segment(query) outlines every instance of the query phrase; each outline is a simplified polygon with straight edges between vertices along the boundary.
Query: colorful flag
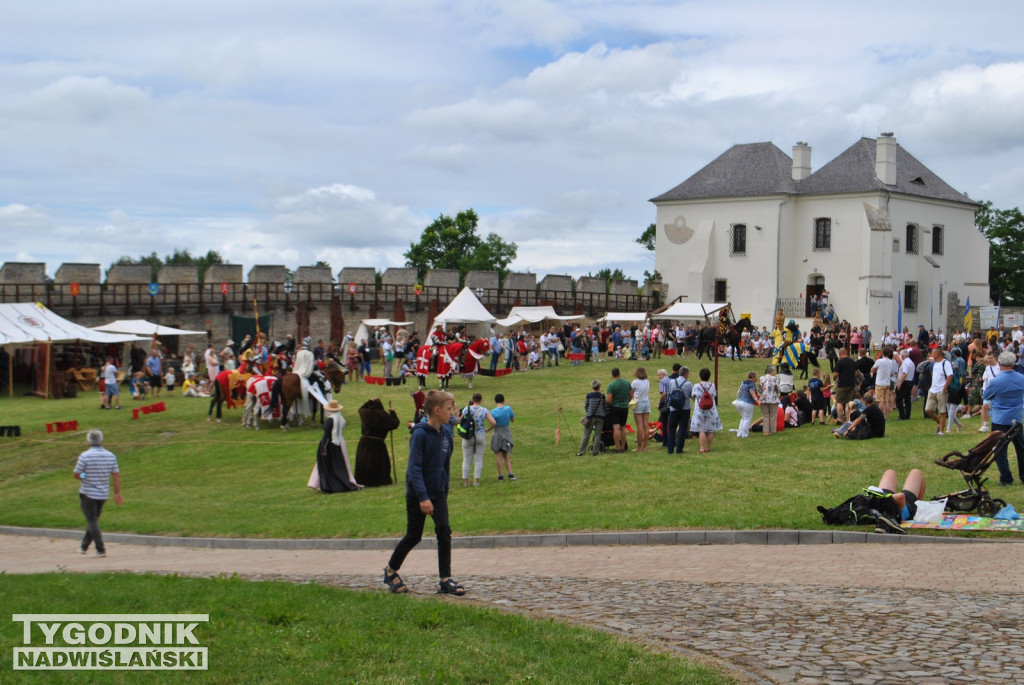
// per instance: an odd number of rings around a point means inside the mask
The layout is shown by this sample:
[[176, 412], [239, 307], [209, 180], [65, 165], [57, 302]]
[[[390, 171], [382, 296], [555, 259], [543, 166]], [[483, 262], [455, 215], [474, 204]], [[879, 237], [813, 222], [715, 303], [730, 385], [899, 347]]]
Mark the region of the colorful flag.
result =
[[901, 332], [903, 328], [902, 319], [903, 312], [902, 297], [902, 291], [898, 291], [898, 300], [897, 323], [896, 330], [897, 334]]
[[968, 296], [966, 303], [965, 309], [964, 322], [965, 331], [969, 333], [973, 330], [973, 318], [970, 301], [970, 297]]

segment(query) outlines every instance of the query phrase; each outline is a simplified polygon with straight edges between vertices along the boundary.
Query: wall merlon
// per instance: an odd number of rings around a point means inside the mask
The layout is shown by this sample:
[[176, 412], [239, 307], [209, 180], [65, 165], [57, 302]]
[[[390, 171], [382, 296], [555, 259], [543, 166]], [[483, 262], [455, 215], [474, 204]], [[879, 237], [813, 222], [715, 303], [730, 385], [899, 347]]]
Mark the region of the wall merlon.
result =
[[339, 272], [338, 283], [344, 286], [353, 283], [363, 286], [374, 286], [376, 282], [376, 272], [374, 268], [356, 267], [345, 267]]
[[45, 263], [11, 262], [6, 262], [0, 269], [0, 283], [11, 284], [33, 284], [44, 283], [46, 276], [45, 270], [46, 266]]
[[248, 283], [258, 283], [279, 284], [283, 285], [286, 279], [287, 271], [286, 267], [282, 265], [256, 265], [251, 268], [246, 279]]
[[84, 284], [100, 284], [102, 281], [102, 273], [100, 264], [70, 263], [64, 263], [58, 269], [53, 280], [57, 284], [77, 283]]
[[165, 265], [160, 268], [157, 275], [157, 283], [162, 284], [195, 284], [199, 282], [199, 267], [194, 265], [171, 264], [173, 265]]
[[107, 275], [107, 283], [115, 285], [128, 284], [146, 284], [150, 283], [152, 274], [150, 265], [146, 264], [114, 264], [110, 269]]
[[458, 270], [450, 269], [439, 269], [428, 271], [424, 279], [424, 284], [427, 287], [444, 288], [458, 288], [460, 275]]
[[474, 270], [467, 272], [465, 279], [465, 286], [472, 289], [481, 288], [488, 290], [497, 290], [499, 287], [499, 273], [492, 271], [484, 271]]
[[327, 266], [301, 266], [296, 269], [293, 276], [293, 282], [297, 284], [301, 283], [332, 284], [332, 274], [331, 267]]
[[407, 286], [415, 286], [418, 281], [418, 277], [417, 270], [413, 268], [388, 268], [382, 275], [382, 285]]

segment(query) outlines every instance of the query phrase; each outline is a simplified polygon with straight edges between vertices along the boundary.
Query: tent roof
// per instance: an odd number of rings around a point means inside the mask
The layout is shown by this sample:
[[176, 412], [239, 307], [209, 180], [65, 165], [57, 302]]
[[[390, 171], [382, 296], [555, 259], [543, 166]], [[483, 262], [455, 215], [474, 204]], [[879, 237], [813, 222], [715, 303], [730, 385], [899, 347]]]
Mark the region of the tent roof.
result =
[[519, 307], [513, 307], [506, 318], [496, 321], [497, 324], [506, 327], [515, 325], [523, 321], [534, 323], [549, 319], [562, 321], [580, 319], [585, 318], [581, 315], [569, 316], [559, 316], [551, 306], [521, 306]]
[[409, 321], [394, 321], [387, 319], [364, 319], [360, 322], [368, 327], [377, 326], [390, 326], [388, 325], [404, 326], [413, 324], [415, 322]]
[[638, 322], [646, 321], [649, 317], [646, 312], [609, 312], [604, 316], [597, 320], [600, 321], [640, 321]]
[[706, 303], [678, 302], [662, 312], [652, 317], [659, 319], [702, 319], [707, 315], [713, 314], [726, 307], [727, 305], [723, 303]]
[[434, 319], [434, 323], [495, 323], [496, 320], [479, 301], [470, 288], [465, 287], [439, 315]]
[[73, 342], [79, 340], [98, 343], [119, 343], [145, 339], [132, 335], [100, 332], [75, 323], [61, 317], [39, 303], [9, 303], [0, 305], [0, 344], [30, 344], [36, 342]]
[[205, 335], [206, 331], [187, 330], [164, 326], [141, 319], [133, 320], [119, 320], [91, 329], [96, 331], [150, 336], [154, 334], [165, 336], [184, 335]]

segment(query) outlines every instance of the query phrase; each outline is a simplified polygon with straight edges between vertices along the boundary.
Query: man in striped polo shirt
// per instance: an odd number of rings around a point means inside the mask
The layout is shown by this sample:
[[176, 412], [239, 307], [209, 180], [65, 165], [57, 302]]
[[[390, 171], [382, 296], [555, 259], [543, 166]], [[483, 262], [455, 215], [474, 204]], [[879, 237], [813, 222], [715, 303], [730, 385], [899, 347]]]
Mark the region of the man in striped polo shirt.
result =
[[91, 543], [95, 542], [96, 556], [101, 557], [106, 556], [104, 545], [98, 522], [103, 506], [109, 496], [109, 482], [112, 474], [114, 484], [116, 505], [122, 504], [121, 487], [118, 463], [115, 455], [102, 447], [103, 435], [101, 431], [94, 429], [88, 432], [87, 441], [91, 447], [80, 455], [73, 473], [74, 478], [80, 481], [80, 504], [87, 522], [87, 528], [80, 547], [80, 554], [86, 554]]

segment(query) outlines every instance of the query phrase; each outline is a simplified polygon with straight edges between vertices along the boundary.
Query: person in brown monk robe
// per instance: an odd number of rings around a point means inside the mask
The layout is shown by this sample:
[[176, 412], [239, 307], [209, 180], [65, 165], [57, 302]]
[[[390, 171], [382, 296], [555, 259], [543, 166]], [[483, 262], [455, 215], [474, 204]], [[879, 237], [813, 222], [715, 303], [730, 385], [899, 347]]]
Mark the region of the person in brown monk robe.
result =
[[391, 463], [386, 440], [388, 433], [401, 425], [395, 410], [385, 410], [379, 398], [371, 398], [365, 402], [359, 410], [362, 427], [362, 434], [357, 448], [356, 459], [356, 480], [362, 485], [370, 487], [388, 485], [392, 484]]

